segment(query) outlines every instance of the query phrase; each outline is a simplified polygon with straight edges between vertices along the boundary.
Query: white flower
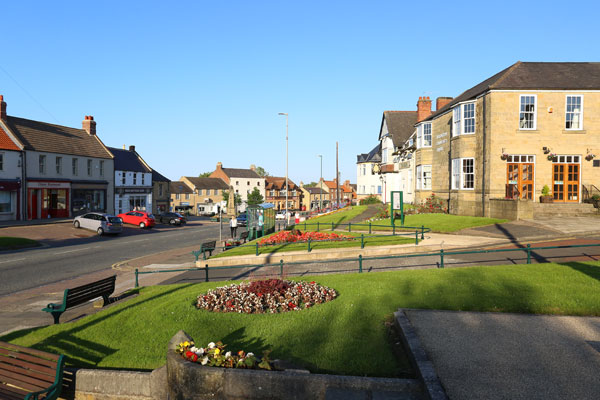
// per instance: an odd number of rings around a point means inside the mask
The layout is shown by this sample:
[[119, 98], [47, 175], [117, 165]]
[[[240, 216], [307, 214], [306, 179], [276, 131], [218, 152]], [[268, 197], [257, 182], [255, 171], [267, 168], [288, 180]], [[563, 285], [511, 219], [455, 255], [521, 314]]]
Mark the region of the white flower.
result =
[[229, 351], [225, 353], [225, 358], [230, 358], [231, 356], [231, 352]]
[[197, 353], [199, 349], [197, 347], [193, 346], [190, 348], [190, 352], [191, 351], [195, 353]]
[[210, 342], [207, 347], [210, 349], [214, 348], [215, 347], [215, 343], [214, 342]]
[[254, 357], [254, 354], [252, 352], [248, 352], [250, 353], [247, 353], [246, 357], [249, 358], [250, 357]]
[[209, 359], [208, 357], [204, 357], [201, 361], [202, 366], [203, 365], [206, 365], [208, 363]]

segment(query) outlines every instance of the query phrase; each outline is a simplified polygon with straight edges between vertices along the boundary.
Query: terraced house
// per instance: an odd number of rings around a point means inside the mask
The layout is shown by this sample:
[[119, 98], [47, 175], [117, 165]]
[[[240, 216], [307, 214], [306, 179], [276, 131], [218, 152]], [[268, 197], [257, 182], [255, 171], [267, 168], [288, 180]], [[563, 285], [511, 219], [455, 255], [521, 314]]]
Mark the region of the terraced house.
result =
[[[600, 186], [600, 63], [545, 62], [518, 62], [467, 90], [415, 125], [416, 129], [415, 171], [416, 183], [415, 202], [420, 202], [433, 193], [442, 197], [448, 204], [450, 213], [464, 215], [521, 218], [547, 213], [570, 212], [584, 213], [591, 210], [581, 201]], [[550, 189], [553, 204], [539, 204], [544, 185]]]
[[[265, 202], [272, 203], [277, 210], [282, 210], [286, 209], [285, 202], [286, 204], [286, 182], [285, 177], [273, 177], [269, 176], [265, 177], [266, 185], [266, 189], [265, 191], [266, 195]], [[299, 187], [291, 180], [288, 178], [289, 191], [287, 192], [288, 204], [288, 209], [293, 210], [300, 210], [301, 208], [303, 194]]]

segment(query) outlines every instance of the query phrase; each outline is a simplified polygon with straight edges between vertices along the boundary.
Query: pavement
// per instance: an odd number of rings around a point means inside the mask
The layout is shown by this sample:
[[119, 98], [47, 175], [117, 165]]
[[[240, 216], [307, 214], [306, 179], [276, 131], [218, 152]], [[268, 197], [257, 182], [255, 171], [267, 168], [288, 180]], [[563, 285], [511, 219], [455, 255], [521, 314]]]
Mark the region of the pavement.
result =
[[423, 310], [405, 310], [449, 397], [454, 400], [471, 399], [598, 399], [600, 392], [600, 317], [557, 316]]

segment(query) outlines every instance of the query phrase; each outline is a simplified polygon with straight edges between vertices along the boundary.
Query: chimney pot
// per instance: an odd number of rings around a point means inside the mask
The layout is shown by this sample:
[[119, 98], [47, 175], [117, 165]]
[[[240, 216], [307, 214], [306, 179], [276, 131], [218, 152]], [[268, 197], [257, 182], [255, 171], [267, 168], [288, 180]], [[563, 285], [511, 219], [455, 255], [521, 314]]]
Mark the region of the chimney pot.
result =
[[85, 115], [83, 123], [82, 121], [82, 129], [83, 129], [90, 135], [96, 135], [96, 123], [97, 122], [93, 121], [93, 117]]
[[220, 162], [218, 162], [216, 166], [217, 170], [222, 169], [222, 163]]
[[6, 109], [7, 111], [7, 104], [4, 100], [3, 95], [0, 95], [0, 120], [6, 120], [7, 114]]
[[420, 97], [418, 102], [417, 103], [417, 122], [419, 122], [426, 118], [432, 113], [431, 110], [431, 100], [427, 97]]
[[134, 145], [130, 145], [129, 147], [129, 151], [131, 152], [135, 152], [135, 147]]

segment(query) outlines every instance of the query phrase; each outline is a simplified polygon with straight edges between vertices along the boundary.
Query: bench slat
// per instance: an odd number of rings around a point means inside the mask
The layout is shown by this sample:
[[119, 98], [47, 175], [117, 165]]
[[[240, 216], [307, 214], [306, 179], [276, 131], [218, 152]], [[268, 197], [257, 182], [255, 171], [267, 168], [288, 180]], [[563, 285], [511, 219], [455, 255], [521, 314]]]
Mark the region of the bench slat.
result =
[[34, 355], [29, 355], [29, 354], [13, 352], [5, 349], [0, 348], [0, 362], [9, 362], [13, 359], [18, 359], [52, 368], [56, 368], [57, 362], [52, 360], [47, 360]]
[[5, 371], [0, 371], [0, 381], [8, 384], [17, 386], [19, 388], [30, 391], [39, 391], [45, 389], [51, 385], [43, 384], [33, 384], [23, 380], [23, 376], [19, 376], [18, 374], [12, 374], [3, 372]]
[[95, 284], [95, 285], [84, 288], [73, 289], [69, 289], [68, 297], [69, 296], [76, 295], [80, 293], [85, 293], [92, 292], [100, 290], [109, 290], [110, 288], [114, 288], [116, 282], [112, 281], [110, 282], [103, 282]]
[[20, 371], [27, 370], [37, 374], [41, 377], [43, 376], [48, 377], [53, 383], [56, 372], [56, 365], [53, 367], [48, 367], [35, 363], [28, 362], [18, 359], [11, 358], [5, 357], [0, 357], [0, 370]]
[[29, 392], [25, 391], [21, 389], [5, 385], [0, 383], [0, 398], [4, 400], [22, 400]]
[[114, 276], [90, 283], [73, 288], [69, 289], [72, 291], [76, 291], [81, 289], [85, 289], [91, 287], [107, 282], [114, 282], [116, 279], [116, 275], [112, 275]]
[[[31, 373], [31, 371], [20, 369], [17, 371], [8, 371], [0, 368], [0, 381], [6, 381], [7, 377], [13, 380], [12, 384], [14, 384], [20, 387], [24, 387], [31, 384], [31, 387], [36, 387], [39, 389], [34, 389], [35, 391], [40, 390], [46, 388], [50, 386], [54, 383], [56, 373], [49, 380], [47, 375], [42, 375], [47, 379], [39, 379], [35, 377]], [[19, 381], [19, 384], [14, 383]]]
[[0, 341], [0, 349], [6, 349], [10, 350], [24, 354], [29, 354], [38, 356], [48, 360], [55, 360], [55, 365], [59, 358], [59, 356], [55, 354], [49, 353], [39, 350], [33, 348], [25, 347], [6, 342]]

